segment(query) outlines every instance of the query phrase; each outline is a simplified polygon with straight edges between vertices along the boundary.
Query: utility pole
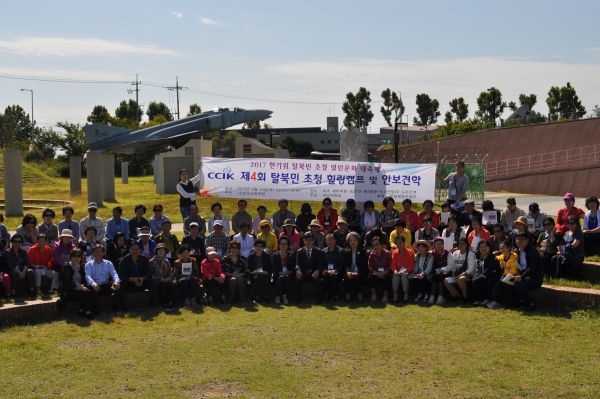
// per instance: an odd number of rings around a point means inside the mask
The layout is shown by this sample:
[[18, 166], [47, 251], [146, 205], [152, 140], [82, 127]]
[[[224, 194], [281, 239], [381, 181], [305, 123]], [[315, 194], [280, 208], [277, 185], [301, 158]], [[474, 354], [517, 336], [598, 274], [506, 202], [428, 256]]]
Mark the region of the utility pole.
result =
[[168, 90], [175, 90], [176, 92], [177, 112], [177, 119], [180, 119], [179, 100], [179, 91], [181, 90], [188, 89], [188, 87], [182, 87], [178, 85], [178, 76], [176, 76], [176, 86], [167, 87]]
[[139, 107], [138, 94], [140, 90], [139, 88], [139, 84], [142, 83], [138, 81], [138, 74], [136, 74], [136, 81], [130, 84], [136, 86], [135, 90], [131, 89], [128, 90], [129, 95], [130, 94], [135, 91], [136, 95], [136, 122], [140, 123], [138, 122], [140, 121], [139, 112]]

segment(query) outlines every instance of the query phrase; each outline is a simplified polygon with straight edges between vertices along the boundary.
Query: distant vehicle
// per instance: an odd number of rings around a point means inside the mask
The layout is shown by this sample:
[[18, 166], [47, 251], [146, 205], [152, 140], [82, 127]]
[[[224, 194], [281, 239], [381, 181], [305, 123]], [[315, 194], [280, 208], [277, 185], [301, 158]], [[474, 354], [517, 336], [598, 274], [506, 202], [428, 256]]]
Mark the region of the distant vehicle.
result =
[[[340, 153], [327, 153], [315, 151], [313, 151], [310, 155], [311, 159], [320, 160], [335, 160], [339, 161], [341, 156]], [[368, 154], [368, 162], [378, 162], [378, 161], [377, 157], [374, 157], [369, 151]]]
[[234, 108], [232, 112], [227, 108], [215, 108], [213, 110], [148, 128], [135, 131], [106, 125], [92, 124], [83, 127], [89, 147], [89, 152], [96, 152], [109, 151], [115, 153], [133, 154], [170, 145], [177, 147], [183, 145], [191, 139], [200, 138], [203, 133], [209, 131], [225, 129], [235, 125], [249, 122], [266, 120], [271, 117], [272, 111], [259, 109], [255, 110], [247, 110], [240, 108]]

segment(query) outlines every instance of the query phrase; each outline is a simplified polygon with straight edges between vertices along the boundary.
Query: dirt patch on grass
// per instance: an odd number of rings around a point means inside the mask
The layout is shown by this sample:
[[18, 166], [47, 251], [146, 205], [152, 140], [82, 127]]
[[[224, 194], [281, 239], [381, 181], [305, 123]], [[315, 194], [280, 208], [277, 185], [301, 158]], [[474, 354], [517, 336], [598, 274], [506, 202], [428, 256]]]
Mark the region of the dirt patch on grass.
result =
[[103, 339], [99, 339], [95, 340], [78, 340], [66, 341], [59, 344], [59, 347], [62, 349], [81, 350], [79, 349], [90, 349], [100, 345], [103, 343]]
[[209, 383], [194, 387], [185, 392], [192, 398], [211, 398], [232, 397], [240, 395], [245, 392], [245, 390], [242, 383], [238, 382], [217, 382], [213, 383]]

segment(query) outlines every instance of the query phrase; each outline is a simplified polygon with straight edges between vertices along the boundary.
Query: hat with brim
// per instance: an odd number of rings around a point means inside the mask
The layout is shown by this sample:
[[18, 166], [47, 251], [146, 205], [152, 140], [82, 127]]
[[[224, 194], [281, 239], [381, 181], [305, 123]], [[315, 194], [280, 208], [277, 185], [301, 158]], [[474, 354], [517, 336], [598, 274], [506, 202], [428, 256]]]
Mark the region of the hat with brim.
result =
[[207, 247], [206, 250], [206, 255], [208, 255], [217, 254], [217, 253], [214, 247]]
[[199, 227], [198, 223], [194, 222], [192, 222], [191, 224], [190, 222], [189, 229], [192, 229], [190, 228], [195, 227], [199, 229]]
[[566, 193], [563, 199], [566, 200], [575, 200], [575, 197], [573, 193], [567, 192], [569, 193]]
[[527, 219], [526, 217], [522, 216], [519, 216], [515, 222], [517, 224], [521, 224], [527, 227], [528, 226]]
[[309, 225], [309, 229], [311, 227], [319, 227], [317, 228], [322, 229], [322, 227], [318, 219], [313, 219]]
[[144, 227], [139, 230], [138, 236], [142, 237], [143, 236], [151, 237], [152, 235], [151, 231], [149, 227]]
[[169, 253], [169, 249], [167, 248], [166, 244], [162, 243], [160, 243], [156, 245], [154, 252], [156, 254], [159, 249], [164, 249], [166, 251], [165, 254]]
[[214, 220], [213, 223], [213, 227], [215, 226], [219, 226], [223, 227], [223, 221], [221, 220]]
[[419, 240], [412, 244], [413, 249], [416, 251], [418, 250], [418, 245], [422, 244], [426, 246], [428, 251], [430, 251], [432, 247], [430, 243], [428, 241], [424, 240]]
[[345, 218], [343, 217], [339, 217], [336, 223], [336, 225], [343, 224], [347, 225], [348, 224]]
[[73, 235], [72, 230], [68, 229], [63, 229], [60, 235], [59, 234], [59, 238], [66, 237], [70, 237], [72, 239], [76, 238]]
[[[268, 226], [270, 228], [272, 227], [270, 223], [266, 220], [262, 220], [259, 225], [259, 229], [260, 227], [261, 229], [266, 226]], [[288, 220], [290, 220], [291, 219], [287, 219], [286, 222], [286, 224]]]
[[[296, 223], [295, 225], [292, 219], [286, 219], [283, 224], [282, 227], [291, 226], [296, 227]], [[262, 222], [261, 223], [262, 225]], [[268, 222], [267, 223], [268, 225]]]

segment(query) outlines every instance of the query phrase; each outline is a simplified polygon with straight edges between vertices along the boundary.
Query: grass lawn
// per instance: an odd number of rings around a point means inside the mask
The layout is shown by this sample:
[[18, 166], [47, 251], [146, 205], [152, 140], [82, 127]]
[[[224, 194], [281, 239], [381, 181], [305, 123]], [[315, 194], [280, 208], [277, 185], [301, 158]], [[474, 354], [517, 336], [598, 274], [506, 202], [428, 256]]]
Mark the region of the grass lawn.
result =
[[598, 341], [599, 321], [597, 312], [540, 309], [536, 316], [525, 316], [518, 312], [507, 310], [492, 311], [480, 308], [436, 307], [380, 305], [348, 306], [344, 305], [290, 307], [260, 306], [184, 309], [174, 314], [155, 313], [136, 308], [127, 316], [113, 318], [111, 313], [91, 323], [73, 318], [20, 326], [4, 327], [0, 332], [2, 364], [1, 397], [143, 397], [224, 397], [229, 395], [248, 398], [285, 397], [368, 398], [425, 397], [558, 397], [573, 398], [598, 397], [600, 355]]

